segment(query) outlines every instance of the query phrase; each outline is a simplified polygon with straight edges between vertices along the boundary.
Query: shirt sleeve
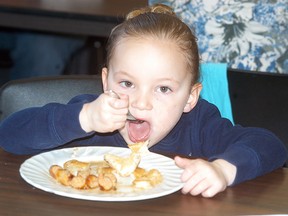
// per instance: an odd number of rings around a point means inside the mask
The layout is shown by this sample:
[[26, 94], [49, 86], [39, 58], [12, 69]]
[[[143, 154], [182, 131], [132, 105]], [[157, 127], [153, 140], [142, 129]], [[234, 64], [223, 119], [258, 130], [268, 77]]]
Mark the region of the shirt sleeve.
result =
[[65, 144], [75, 139], [91, 135], [82, 130], [79, 120], [79, 114], [84, 104], [91, 101], [95, 100], [98, 96], [90, 95], [82, 95], [74, 98], [67, 104], [50, 103], [42, 107], [38, 107], [28, 108], [13, 114], [1, 122], [0, 127], [0, 146], [7, 151], [16, 154], [31, 154], [38, 153], [44, 150], [51, 149]]
[[272, 132], [262, 128], [250, 127], [243, 127], [239, 125], [234, 126], [226, 119], [222, 119], [217, 108], [210, 104], [208, 105], [204, 103], [199, 110], [198, 116], [202, 116], [198, 126], [199, 126], [200, 135], [199, 136], [200, 148], [204, 156], [210, 161], [217, 159], [224, 159], [237, 167], [237, 172], [235, 180], [233, 184], [236, 184], [251, 179], [269, 172], [284, 165], [287, 159], [287, 149], [280, 139], [274, 134]]

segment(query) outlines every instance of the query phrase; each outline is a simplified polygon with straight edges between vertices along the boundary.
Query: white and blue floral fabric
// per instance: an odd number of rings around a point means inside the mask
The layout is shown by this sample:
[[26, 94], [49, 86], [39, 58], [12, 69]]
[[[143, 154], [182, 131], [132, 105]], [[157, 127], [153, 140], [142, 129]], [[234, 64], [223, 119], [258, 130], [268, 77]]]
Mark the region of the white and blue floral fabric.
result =
[[177, 15], [194, 30], [198, 40], [199, 49], [203, 62], [212, 62], [217, 63], [222, 62], [227, 63], [230, 68], [267, 72], [280, 73], [288, 73], [288, 0], [149, 0], [149, 4], [162, 3], [171, 6]]

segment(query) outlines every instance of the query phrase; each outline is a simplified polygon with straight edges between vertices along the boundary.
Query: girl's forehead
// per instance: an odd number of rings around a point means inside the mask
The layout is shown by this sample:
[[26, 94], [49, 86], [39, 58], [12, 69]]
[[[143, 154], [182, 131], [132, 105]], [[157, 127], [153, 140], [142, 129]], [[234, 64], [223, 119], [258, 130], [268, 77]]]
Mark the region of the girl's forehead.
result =
[[[147, 61], [155, 62], [164, 60], [173, 56], [179, 55], [179, 53], [175, 45], [157, 40], [127, 40], [120, 43], [118, 44], [115, 50], [115, 57], [122, 60], [123, 61], [132, 59], [135, 61], [139, 60], [140, 62]], [[129, 59], [124, 59], [126, 58], [131, 58]]]
[[128, 74], [146, 77], [146, 76], [161, 77], [169, 77], [175, 79], [179, 79], [186, 76], [188, 72], [186, 58], [181, 53], [178, 49], [176, 45], [167, 40], [168, 41], [163, 41], [152, 39], [127, 39], [118, 44], [114, 51], [114, 55], [111, 59], [110, 65], [110, 69], [113, 73], [124, 72]]
[[133, 37], [129, 38], [124, 38], [115, 46], [114, 53], [111, 59], [115, 58], [117, 60], [126, 61], [130, 61], [130, 59], [137, 61], [143, 62], [148, 60], [152, 62], [157, 62], [166, 61], [166, 64], [169, 64], [168, 59], [171, 61], [173, 60], [178, 61], [182, 58], [182, 64], [186, 60], [183, 54], [176, 43], [171, 40], [165, 39], [161, 40], [157, 38], [143, 38], [136, 38]]

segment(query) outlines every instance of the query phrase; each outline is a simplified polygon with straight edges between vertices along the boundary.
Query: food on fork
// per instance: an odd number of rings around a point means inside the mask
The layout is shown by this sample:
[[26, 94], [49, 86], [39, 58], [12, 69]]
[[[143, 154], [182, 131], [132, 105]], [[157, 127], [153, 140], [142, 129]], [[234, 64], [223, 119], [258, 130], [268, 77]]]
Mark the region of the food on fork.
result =
[[137, 153], [142, 155], [150, 151], [148, 150], [149, 144], [149, 140], [148, 140], [144, 142], [139, 142], [132, 144], [128, 144], [128, 147], [131, 149], [132, 153]]
[[122, 157], [110, 154], [105, 154], [103, 161], [84, 162], [73, 159], [73, 160], [66, 161], [62, 167], [58, 165], [52, 165], [49, 170], [50, 175], [59, 183], [65, 186], [69, 186], [76, 189], [98, 189], [101, 191], [117, 191], [120, 187], [122, 192], [127, 191], [151, 188], [162, 182], [163, 178], [160, 172], [155, 169], [147, 170], [143, 168], [139, 167], [142, 155], [148, 152], [148, 141], [139, 143], [128, 145], [132, 153], [127, 157]]

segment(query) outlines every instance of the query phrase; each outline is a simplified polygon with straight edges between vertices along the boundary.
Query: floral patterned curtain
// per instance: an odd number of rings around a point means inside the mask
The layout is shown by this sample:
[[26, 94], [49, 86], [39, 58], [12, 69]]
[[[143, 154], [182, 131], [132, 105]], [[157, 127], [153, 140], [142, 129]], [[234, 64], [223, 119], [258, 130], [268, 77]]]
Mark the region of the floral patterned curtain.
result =
[[275, 73], [288, 73], [288, 0], [149, 0], [149, 4], [162, 3], [171, 6], [177, 15], [194, 30], [198, 38], [198, 44], [203, 62], [223, 62], [228, 64], [228, 67], [232, 68]]

